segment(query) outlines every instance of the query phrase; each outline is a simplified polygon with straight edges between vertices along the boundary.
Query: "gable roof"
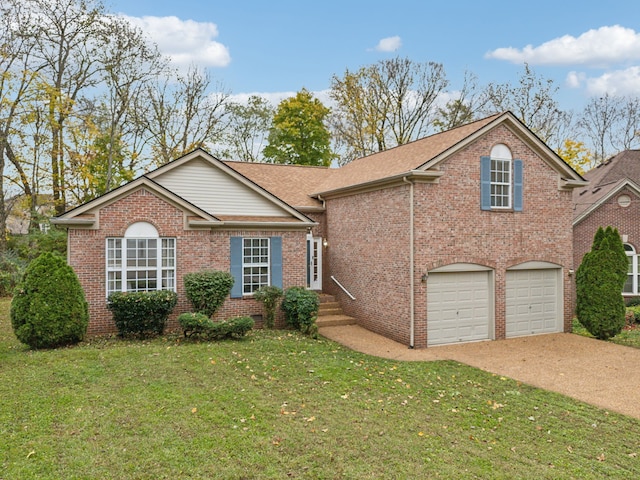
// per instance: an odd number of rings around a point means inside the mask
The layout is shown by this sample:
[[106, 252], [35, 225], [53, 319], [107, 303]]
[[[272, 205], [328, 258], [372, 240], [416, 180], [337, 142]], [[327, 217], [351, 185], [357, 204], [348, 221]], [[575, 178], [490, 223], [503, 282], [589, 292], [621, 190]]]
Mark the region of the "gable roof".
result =
[[317, 199], [308, 195], [313, 192], [338, 170], [333, 168], [313, 166], [273, 164], [231, 161], [223, 161], [226, 165], [252, 180], [261, 186], [297, 209], [303, 212], [324, 211], [322, 203]]
[[444, 173], [437, 168], [438, 164], [498, 126], [504, 125], [525, 141], [537, 154], [559, 174], [560, 185], [567, 189], [586, 184], [585, 180], [535, 135], [510, 112], [503, 112], [465, 125], [355, 160], [339, 169], [322, 184], [315, 194], [321, 196], [345, 193], [370, 188], [411, 177], [428, 181], [435, 181]]
[[[315, 225], [313, 221], [281, 199], [201, 149], [197, 149], [91, 201], [73, 209], [54, 219], [57, 224], [95, 227], [95, 223], [100, 208], [121, 198], [144, 186], [184, 211], [187, 216], [191, 215], [188, 225], [192, 227], [246, 227], [251, 225], [289, 228], [297, 226], [306, 228]], [[245, 204], [237, 204], [239, 200], [248, 199]], [[225, 188], [231, 184], [230, 190]], [[188, 177], [185, 181], [184, 172]]]
[[573, 191], [574, 213], [574, 225], [580, 222], [601, 205], [627, 186], [633, 192], [640, 196], [640, 150], [627, 150], [618, 154], [588, 172], [583, 176], [591, 183], [587, 186]]

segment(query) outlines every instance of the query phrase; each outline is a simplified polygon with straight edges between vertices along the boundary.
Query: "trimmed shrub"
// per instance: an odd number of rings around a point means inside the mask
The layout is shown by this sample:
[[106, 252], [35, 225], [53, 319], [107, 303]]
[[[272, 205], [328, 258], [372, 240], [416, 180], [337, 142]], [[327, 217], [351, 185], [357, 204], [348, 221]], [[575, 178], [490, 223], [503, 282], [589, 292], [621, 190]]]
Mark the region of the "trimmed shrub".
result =
[[640, 321], [640, 305], [635, 305], [626, 308], [626, 315], [625, 319], [628, 326], [632, 324]]
[[186, 274], [184, 278], [185, 291], [187, 298], [191, 303], [196, 312], [205, 314], [209, 317], [213, 316], [224, 302], [230, 293], [234, 282], [234, 278], [230, 273], [219, 271], [203, 271]]
[[317, 314], [319, 307], [319, 296], [315, 291], [308, 290], [303, 287], [290, 287], [285, 292], [281, 307], [285, 314], [287, 324], [301, 331], [306, 334], [314, 335], [317, 331], [315, 324]]
[[107, 306], [112, 312], [114, 321], [120, 336], [136, 335], [142, 337], [162, 334], [169, 315], [177, 303], [177, 295], [174, 291], [162, 290], [146, 292], [114, 292], [109, 296]]
[[255, 299], [263, 304], [265, 312], [265, 319], [264, 326], [267, 328], [273, 328], [275, 322], [276, 310], [279, 299], [283, 296], [283, 291], [279, 287], [273, 286], [262, 286], [254, 294]]
[[23, 280], [16, 289], [11, 305], [10, 315], [13, 329], [18, 340], [33, 348], [49, 348], [76, 343], [82, 340], [86, 332], [89, 320], [88, 307], [81, 285], [75, 273], [62, 257], [51, 253], [45, 253], [30, 263], [25, 272]]
[[625, 299], [625, 303], [627, 307], [631, 307], [640, 305], [640, 297], [636, 296], [632, 297], [626, 297]]
[[178, 320], [183, 330], [184, 336], [189, 338], [194, 337], [198, 337], [208, 339], [219, 339], [237, 337], [241, 337], [245, 335], [254, 327], [254, 320], [249, 317], [237, 317], [222, 321], [215, 322], [204, 314], [200, 313], [184, 313], [179, 316]]
[[187, 312], [178, 316], [178, 321], [183, 331], [184, 337], [201, 336], [206, 336], [209, 331], [213, 329], [213, 321], [206, 314], [194, 312]]
[[[592, 250], [585, 255], [576, 273], [576, 313], [580, 322], [590, 334], [599, 339], [606, 340], [621, 332], [625, 324], [625, 305], [621, 294], [626, 276], [622, 276], [620, 267], [621, 259], [619, 252], [615, 244], [615, 238], [602, 234], [600, 228], [594, 239]], [[621, 241], [617, 234], [617, 242]]]

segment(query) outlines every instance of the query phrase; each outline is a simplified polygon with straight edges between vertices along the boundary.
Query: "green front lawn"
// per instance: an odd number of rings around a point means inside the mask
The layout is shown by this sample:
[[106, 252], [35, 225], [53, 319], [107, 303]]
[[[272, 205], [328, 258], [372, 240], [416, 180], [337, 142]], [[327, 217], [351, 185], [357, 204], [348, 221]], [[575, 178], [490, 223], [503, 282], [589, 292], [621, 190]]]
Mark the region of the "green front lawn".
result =
[[288, 331], [255, 331], [243, 340], [214, 343], [190, 343], [174, 337], [145, 341], [95, 340], [73, 348], [31, 352], [15, 341], [8, 320], [8, 300], [0, 300], [0, 479], [103, 479], [222, 478], [226, 479], [299, 478], [475, 478], [534, 479], [640, 478], [640, 421], [612, 413], [505, 378], [452, 362], [395, 362], [355, 353], [327, 340], [315, 341]]
[[[607, 341], [609, 341], [616, 344], [628, 346], [636, 348], [640, 348], [640, 324], [636, 323], [629, 326], [625, 326], [619, 334]], [[576, 334], [593, 338], [593, 337], [582, 325], [577, 319], [574, 319], [572, 327], [572, 331]]]

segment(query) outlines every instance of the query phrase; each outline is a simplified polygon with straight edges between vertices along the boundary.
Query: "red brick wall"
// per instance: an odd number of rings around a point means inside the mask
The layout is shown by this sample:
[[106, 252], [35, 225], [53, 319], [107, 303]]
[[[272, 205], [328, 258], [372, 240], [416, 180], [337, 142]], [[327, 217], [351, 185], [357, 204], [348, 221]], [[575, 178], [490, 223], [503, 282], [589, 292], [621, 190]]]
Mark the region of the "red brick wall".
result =
[[[192, 309], [184, 294], [183, 278], [184, 274], [206, 269], [230, 271], [230, 236], [261, 237], [281, 236], [283, 240], [283, 287], [305, 284], [306, 240], [306, 231], [255, 231], [185, 230], [183, 212], [145, 190], [141, 189], [101, 209], [99, 217], [100, 230], [69, 228], [68, 238], [69, 262], [76, 272], [84, 289], [90, 310], [89, 335], [112, 333], [116, 332], [111, 313], [106, 308], [105, 242], [107, 237], [123, 237], [128, 226], [136, 222], [148, 222], [155, 226], [161, 237], [176, 237], [178, 303], [169, 321], [168, 330], [178, 329], [177, 315]], [[238, 315], [259, 315], [263, 313], [261, 305], [250, 297], [242, 299], [228, 299], [217, 314], [217, 318], [226, 318]], [[281, 315], [278, 319], [278, 325], [284, 324]]]
[[406, 344], [409, 338], [408, 320], [410, 304], [409, 271], [409, 189], [407, 185], [394, 188], [334, 199], [327, 201], [327, 234], [329, 243], [327, 261], [329, 271], [357, 300], [351, 300], [330, 280], [325, 282], [324, 289], [337, 296], [345, 313], [357, 318], [359, 323], [366, 328]]
[[[636, 252], [640, 251], [640, 209], [640, 201], [635, 193], [625, 188], [601, 205], [573, 228], [574, 240], [574, 263], [576, 270], [581, 263], [583, 257], [591, 248], [597, 228], [610, 226], [617, 228], [621, 236], [627, 235], [627, 242], [635, 248]], [[618, 203], [618, 198], [626, 194], [633, 200], [628, 207], [621, 207]]]
[[[567, 273], [573, 266], [571, 191], [558, 191], [558, 175], [508, 129], [500, 126], [439, 166], [444, 173], [438, 184], [415, 184], [415, 224], [415, 347], [425, 347], [427, 328], [426, 284], [420, 281], [422, 275], [437, 267], [460, 262], [480, 264], [495, 269], [495, 338], [505, 338], [505, 290], [506, 268], [528, 261], [544, 261], [564, 266], [564, 329], [569, 331], [573, 311], [572, 280]], [[332, 291], [339, 295], [343, 308], [366, 327], [408, 345], [410, 336], [409, 245], [409, 185], [330, 200], [327, 209], [330, 267], [331, 271], [358, 300], [354, 303], [331, 285]], [[522, 212], [484, 211], [480, 210], [480, 156], [489, 155], [493, 145], [503, 143], [510, 147], [514, 158], [522, 159], [524, 167], [524, 207]]]

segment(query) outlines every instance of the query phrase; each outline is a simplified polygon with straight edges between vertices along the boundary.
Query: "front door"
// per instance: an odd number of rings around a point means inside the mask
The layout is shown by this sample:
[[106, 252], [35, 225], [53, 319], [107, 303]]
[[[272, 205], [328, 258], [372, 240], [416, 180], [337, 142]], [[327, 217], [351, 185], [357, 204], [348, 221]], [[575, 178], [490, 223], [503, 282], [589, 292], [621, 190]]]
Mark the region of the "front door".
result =
[[322, 291], [322, 237], [314, 237], [308, 234], [307, 239], [307, 289]]

